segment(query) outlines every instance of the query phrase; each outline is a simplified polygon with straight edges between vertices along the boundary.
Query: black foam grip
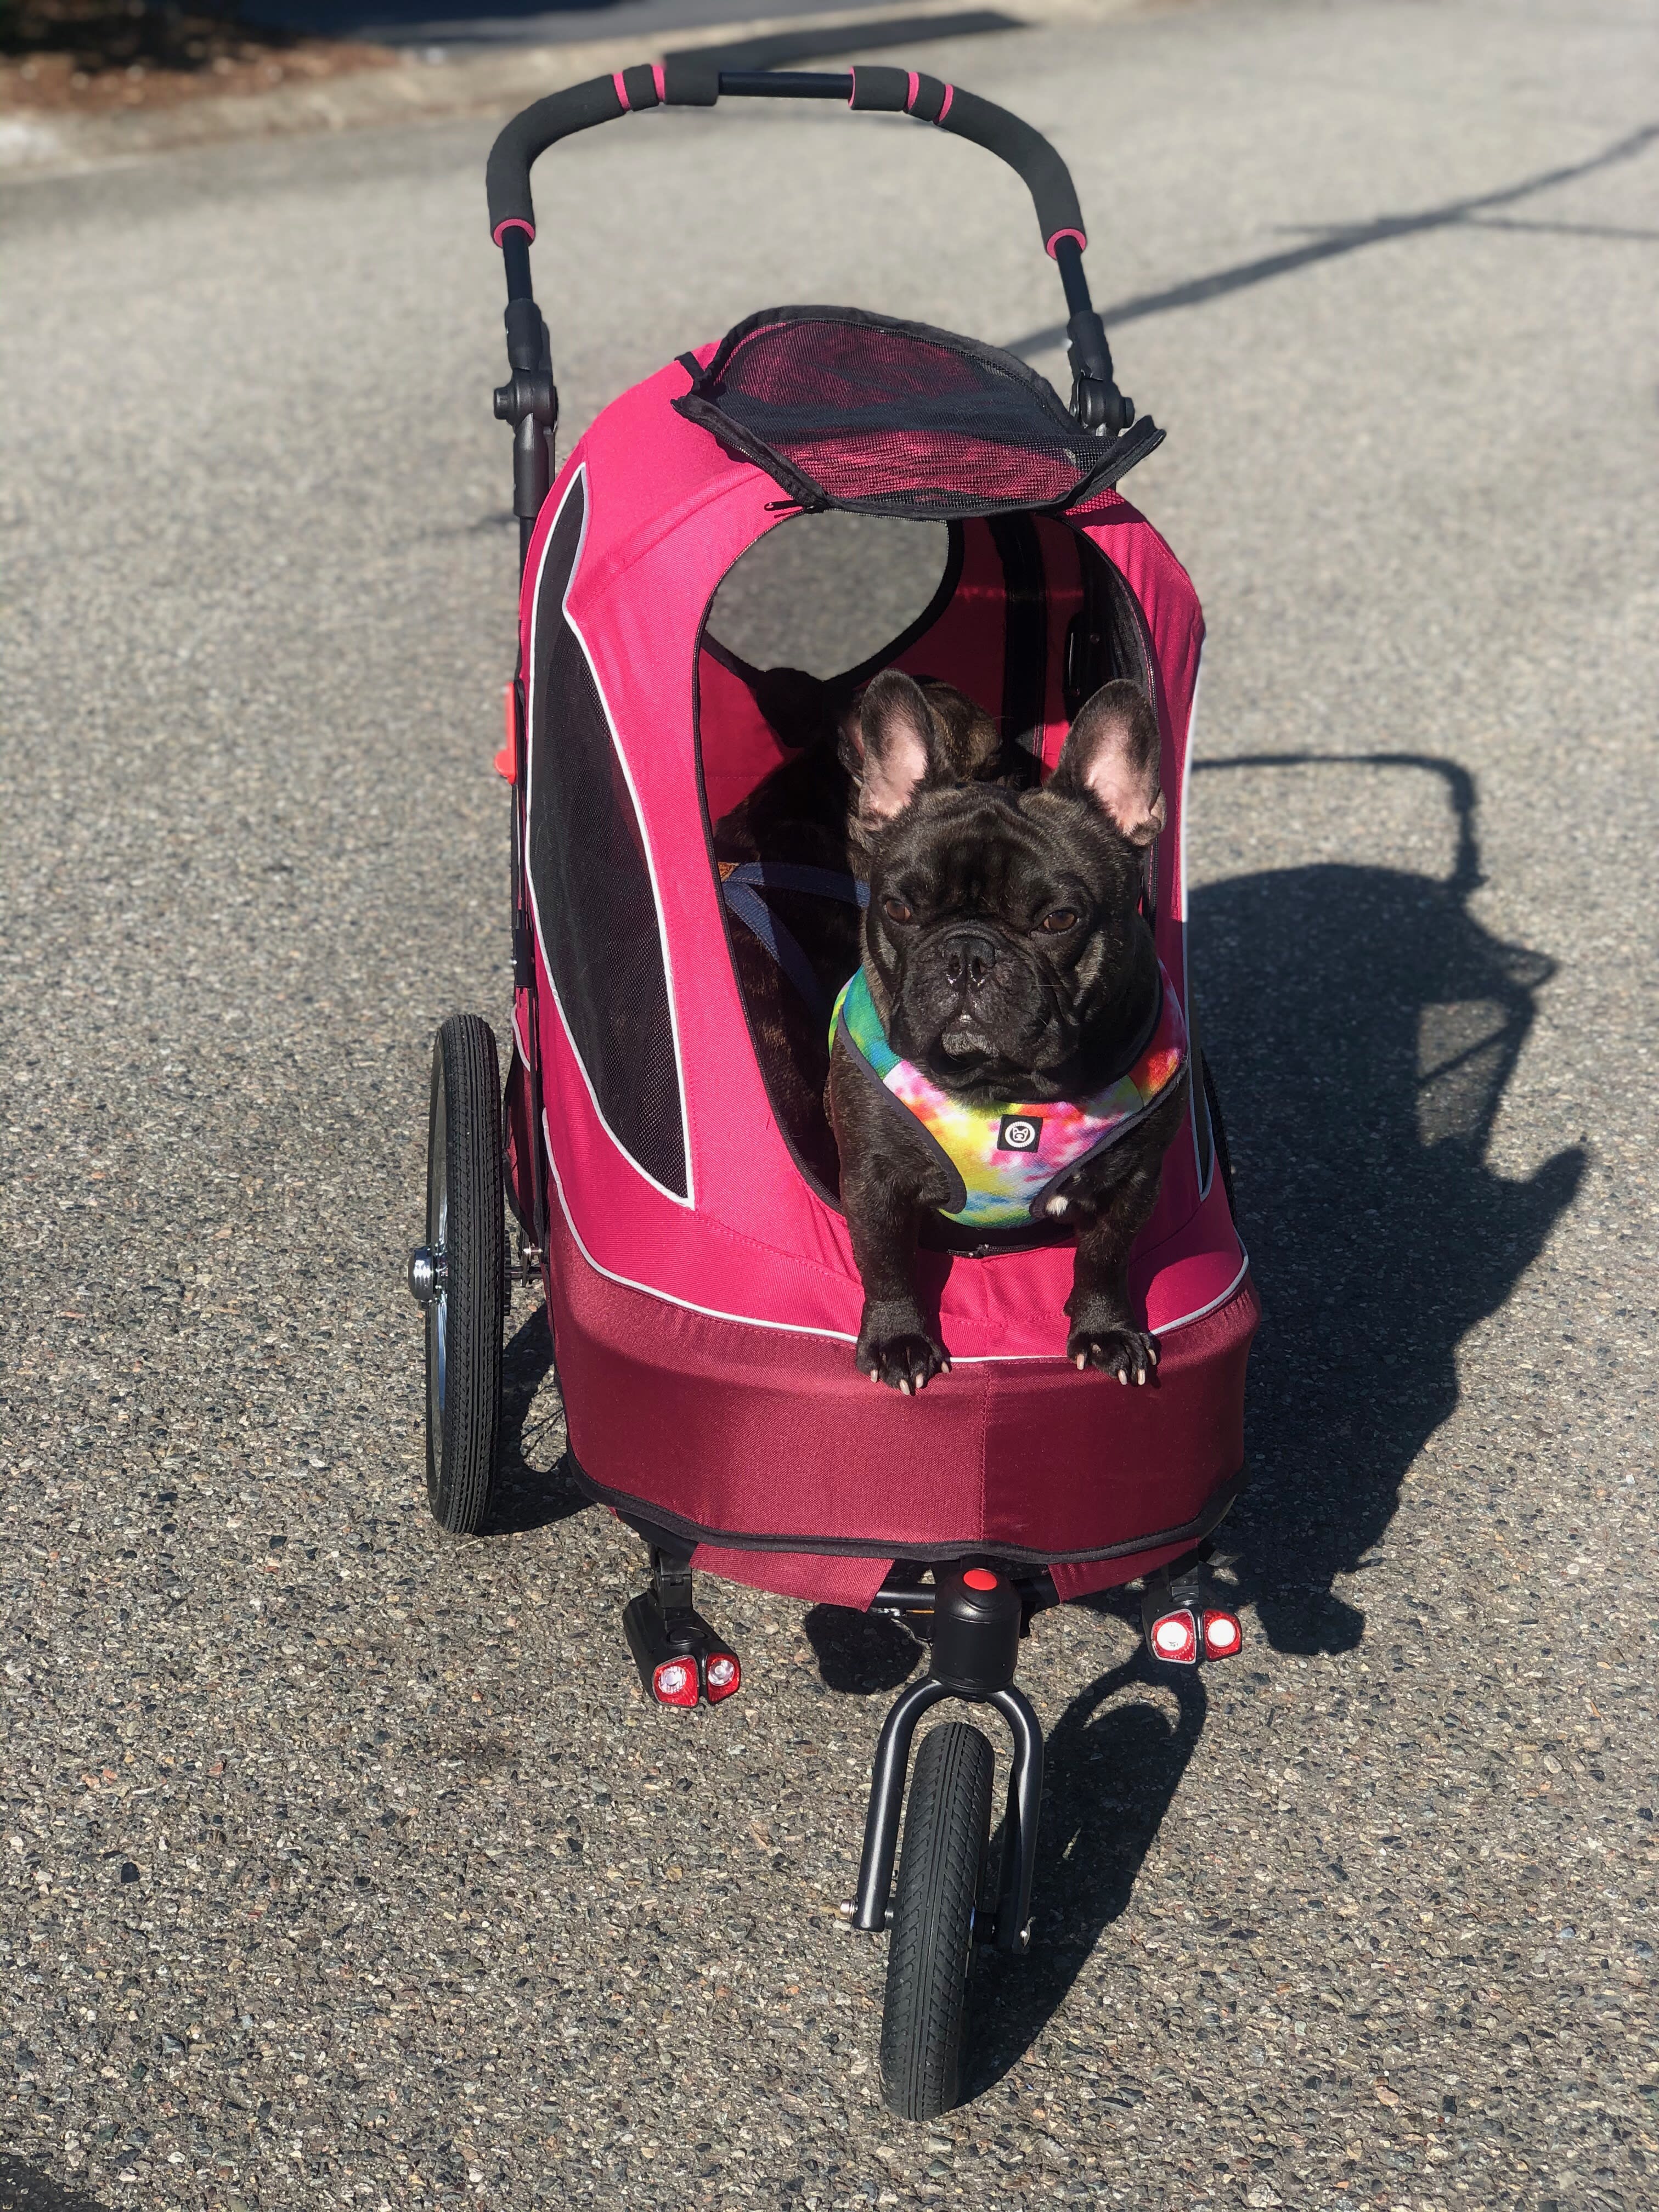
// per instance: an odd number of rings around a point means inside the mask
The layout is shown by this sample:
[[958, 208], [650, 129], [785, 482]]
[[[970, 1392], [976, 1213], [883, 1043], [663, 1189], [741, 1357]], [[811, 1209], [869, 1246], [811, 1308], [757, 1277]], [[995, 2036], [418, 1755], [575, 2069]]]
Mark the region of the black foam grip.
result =
[[551, 145], [577, 132], [614, 119], [625, 112], [611, 76], [595, 78], [548, 96], [527, 107], [504, 126], [493, 144], [487, 163], [486, 183], [491, 235], [495, 237], [504, 222], [518, 222], [535, 228], [529, 170], [537, 158]]
[[622, 72], [629, 112], [638, 112], [653, 107], [660, 103], [655, 81], [656, 71], [650, 64], [632, 65]]
[[1018, 173], [1031, 192], [1044, 245], [1062, 231], [1084, 232], [1083, 221], [1070, 174], [1061, 156], [1042, 135], [1014, 114], [969, 92], [947, 87], [938, 78], [919, 74], [914, 105], [910, 100], [910, 72], [889, 65], [859, 65], [854, 71], [854, 110], [907, 113], [968, 139], [1003, 160]]
[[718, 52], [711, 48], [706, 54], [693, 52], [668, 57], [664, 64], [665, 79], [664, 102], [667, 105], [713, 106], [720, 97], [720, 67]]
[[939, 127], [967, 139], [1000, 157], [1019, 173], [1032, 195], [1044, 246], [1060, 231], [1073, 230], [1083, 235], [1085, 228], [1078, 199], [1067, 167], [1059, 153], [1037, 131], [1009, 112], [972, 94], [957, 88]]
[[854, 91], [849, 105], [855, 111], [906, 112], [909, 79], [909, 72], [890, 65], [860, 65], [854, 71]]

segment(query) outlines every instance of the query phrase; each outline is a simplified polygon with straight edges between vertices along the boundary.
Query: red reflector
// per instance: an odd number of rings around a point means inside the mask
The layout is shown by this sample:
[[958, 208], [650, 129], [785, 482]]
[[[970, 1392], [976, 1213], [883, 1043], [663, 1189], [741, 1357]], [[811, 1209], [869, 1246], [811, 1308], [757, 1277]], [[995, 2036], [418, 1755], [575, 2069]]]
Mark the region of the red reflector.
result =
[[1202, 1630], [1206, 1656], [1213, 1659], [1233, 1656], [1242, 1648], [1242, 1625], [1237, 1617], [1227, 1612], [1219, 1610], [1206, 1610], [1202, 1616]]
[[963, 1575], [963, 1579], [965, 1586], [978, 1591], [989, 1591], [998, 1587], [998, 1577], [993, 1571], [981, 1568], [969, 1568]]
[[1152, 1625], [1150, 1639], [1154, 1656], [1169, 1662], [1185, 1664], [1195, 1663], [1198, 1657], [1198, 1627], [1191, 1613], [1182, 1610], [1160, 1616]]
[[678, 1706], [694, 1706], [698, 1701], [699, 1687], [696, 1659], [675, 1658], [658, 1664], [653, 1672], [653, 1691], [659, 1701]]
[[493, 764], [496, 773], [509, 782], [515, 781], [516, 765], [516, 722], [514, 686], [511, 683], [503, 688], [503, 702], [505, 732], [504, 743], [494, 757]]
[[705, 1684], [710, 1702], [719, 1702], [734, 1693], [740, 1686], [740, 1670], [738, 1660], [732, 1654], [720, 1653], [708, 1658], [705, 1670]]

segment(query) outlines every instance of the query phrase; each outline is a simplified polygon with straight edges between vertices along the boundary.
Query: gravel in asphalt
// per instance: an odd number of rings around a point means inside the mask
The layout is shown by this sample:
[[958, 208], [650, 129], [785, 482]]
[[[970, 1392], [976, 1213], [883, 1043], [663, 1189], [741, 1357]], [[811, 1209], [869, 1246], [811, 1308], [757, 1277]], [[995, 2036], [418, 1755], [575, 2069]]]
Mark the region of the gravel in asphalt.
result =
[[[1033, 1954], [977, 1977], [968, 2102], [928, 2130], [891, 2120], [876, 2090], [883, 1948], [842, 1932], [878, 1717], [919, 1653], [898, 1629], [709, 1583], [702, 1602], [744, 1655], [743, 1694], [689, 1717], [641, 1703], [618, 1630], [638, 1547], [570, 1489], [540, 1308], [514, 1305], [503, 1512], [484, 1540], [442, 1539], [422, 1497], [420, 1333], [401, 1276], [420, 1223], [427, 1054], [447, 1012], [507, 1016], [506, 801], [489, 769], [513, 629], [507, 441], [489, 416], [501, 331], [477, 121], [226, 149], [6, 189], [1, 507], [5, 554], [3, 1297], [0, 1434], [5, 1761], [0, 1788], [0, 2206], [55, 2212], [300, 2207], [1110, 2204], [1639, 2210], [1656, 2198], [1653, 1116], [1656, 101], [1650, 9], [1354, 3], [1186, 9], [925, 53], [1054, 132], [1077, 171], [1124, 385], [1171, 433], [1132, 488], [1192, 567], [1211, 620], [1193, 820], [1193, 957], [1267, 1317], [1251, 1370], [1249, 1490], [1224, 1531], [1249, 1643], [1231, 1667], [1153, 1681], [1121, 1600], [1043, 1616], [1021, 1672], [1051, 1741]], [[538, 259], [571, 432], [623, 384], [763, 303], [817, 295], [1018, 339], [1057, 378], [1055, 289], [1017, 186], [965, 145], [820, 110], [646, 118], [549, 161]]]

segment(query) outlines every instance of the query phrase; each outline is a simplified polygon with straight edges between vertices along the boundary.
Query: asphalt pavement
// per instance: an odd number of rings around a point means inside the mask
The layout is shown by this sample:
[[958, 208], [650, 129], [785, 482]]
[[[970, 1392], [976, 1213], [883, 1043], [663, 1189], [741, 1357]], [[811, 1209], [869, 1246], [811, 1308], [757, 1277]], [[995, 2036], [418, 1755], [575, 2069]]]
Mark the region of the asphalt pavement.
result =
[[[1249, 1642], [1230, 1666], [1153, 1680], [1121, 1600], [1042, 1616], [1021, 1670], [1051, 1742], [1033, 1954], [976, 1977], [968, 2102], [927, 2130], [887, 2117], [876, 2087], [883, 1947], [842, 1931], [878, 1722], [919, 1653], [899, 1630], [709, 1583], [704, 1605], [744, 1656], [742, 1695], [690, 1716], [644, 1705], [619, 1633], [638, 1546], [570, 1487], [540, 1306], [520, 1292], [512, 1318], [504, 1511], [483, 1540], [443, 1539], [423, 1501], [419, 1328], [401, 1278], [420, 1227], [428, 1053], [448, 1011], [507, 1012], [507, 802], [489, 769], [513, 641], [508, 442], [489, 410], [501, 350], [478, 119], [215, 149], [0, 189], [0, 547], [3, 547], [0, 1407], [4, 1765], [0, 1781], [0, 2207], [46, 2212], [321, 2207], [1082, 2204], [1635, 2212], [1656, 2202], [1653, 1071], [1659, 44], [1647, 5], [1242, 3], [917, 47], [916, 64], [997, 96], [1054, 135], [1074, 167], [1123, 385], [1170, 433], [1131, 487], [1191, 567], [1209, 615], [1190, 878], [1195, 972], [1267, 1317], [1251, 1369], [1249, 1488], [1224, 1531]], [[768, 302], [829, 297], [1020, 343], [1056, 379], [1057, 289], [1017, 185], [965, 143], [818, 108], [649, 116], [567, 148], [541, 173], [538, 264], [570, 433], [627, 382]]]

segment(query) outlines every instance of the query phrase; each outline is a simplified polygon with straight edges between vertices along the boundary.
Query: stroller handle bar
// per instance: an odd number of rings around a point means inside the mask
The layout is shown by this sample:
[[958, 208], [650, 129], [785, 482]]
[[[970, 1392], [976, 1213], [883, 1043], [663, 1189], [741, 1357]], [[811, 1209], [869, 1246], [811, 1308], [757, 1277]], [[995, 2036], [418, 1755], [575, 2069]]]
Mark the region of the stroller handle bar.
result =
[[1013, 167], [1030, 191], [1044, 246], [1059, 268], [1066, 301], [1074, 411], [1084, 428], [1107, 434], [1128, 428], [1134, 409], [1116, 390], [1104, 330], [1092, 306], [1081, 259], [1087, 239], [1073, 180], [1062, 157], [1039, 131], [1004, 108], [930, 76], [888, 65], [862, 66], [840, 73], [721, 70], [715, 57], [691, 53], [597, 77], [548, 96], [521, 111], [499, 133], [489, 157], [486, 179], [491, 235], [506, 258], [509, 304], [531, 298], [528, 248], [536, 234], [529, 171], [537, 158], [561, 139], [629, 113], [661, 106], [712, 107], [721, 96], [840, 100], [853, 110], [907, 114], [978, 144]]

